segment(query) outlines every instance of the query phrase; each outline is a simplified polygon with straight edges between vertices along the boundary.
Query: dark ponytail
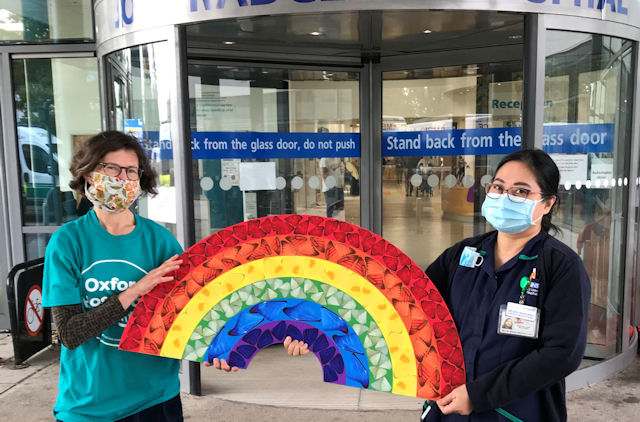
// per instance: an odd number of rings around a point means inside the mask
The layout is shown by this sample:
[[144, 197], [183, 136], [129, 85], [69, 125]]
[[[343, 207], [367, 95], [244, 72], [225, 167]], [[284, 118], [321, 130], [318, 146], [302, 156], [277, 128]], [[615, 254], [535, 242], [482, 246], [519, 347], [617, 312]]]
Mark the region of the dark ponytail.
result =
[[496, 173], [506, 163], [512, 161], [522, 162], [534, 173], [538, 185], [540, 186], [543, 200], [549, 200], [555, 196], [556, 200], [549, 213], [543, 216], [541, 223], [542, 230], [556, 234], [560, 232], [559, 228], [551, 222], [553, 212], [557, 208], [559, 201], [558, 190], [560, 179], [560, 173], [553, 159], [545, 152], [539, 149], [528, 149], [516, 151], [503, 158], [496, 168]]

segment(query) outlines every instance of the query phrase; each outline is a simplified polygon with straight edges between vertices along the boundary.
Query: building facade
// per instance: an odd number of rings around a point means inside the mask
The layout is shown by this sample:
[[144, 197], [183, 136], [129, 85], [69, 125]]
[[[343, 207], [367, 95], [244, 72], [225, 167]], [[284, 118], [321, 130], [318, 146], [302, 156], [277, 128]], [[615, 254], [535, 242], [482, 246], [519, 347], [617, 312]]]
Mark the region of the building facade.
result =
[[[583, 367], [568, 379], [572, 389], [600, 379], [627, 365], [635, 354], [638, 336], [629, 336], [629, 326], [640, 324], [640, 284], [638, 280], [638, 222], [640, 138], [638, 43], [640, 39], [640, 0], [400, 0], [393, 2], [378, 0], [60, 0], [56, 2], [15, 0], [0, 8], [0, 50], [1, 176], [0, 275], [3, 279], [14, 264], [42, 256], [48, 239], [59, 226], [78, 216], [78, 200], [68, 187], [70, 158], [80, 142], [104, 128], [130, 132], [144, 144], [160, 177], [159, 195], [137, 201], [137, 212], [164, 224], [186, 246], [236, 222], [267, 215], [296, 213], [329, 216], [356, 224], [383, 235], [424, 268], [454, 242], [490, 229], [480, 214], [485, 189], [503, 155], [522, 148], [541, 148], [552, 154], [562, 173], [559, 202], [554, 218], [561, 239], [583, 257], [592, 283], [588, 344]], [[5, 292], [0, 293], [0, 325], [8, 327]], [[194, 365], [185, 374], [197, 392], [198, 372]]]

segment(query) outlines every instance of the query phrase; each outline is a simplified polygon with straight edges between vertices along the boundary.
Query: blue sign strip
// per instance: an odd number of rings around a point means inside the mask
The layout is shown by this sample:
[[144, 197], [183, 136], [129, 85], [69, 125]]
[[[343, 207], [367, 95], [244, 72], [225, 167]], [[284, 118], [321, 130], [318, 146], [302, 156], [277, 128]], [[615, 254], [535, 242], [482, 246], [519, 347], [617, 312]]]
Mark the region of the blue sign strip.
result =
[[[360, 133], [290, 133], [268, 132], [195, 132], [191, 133], [192, 159], [246, 159], [360, 157]], [[403, 156], [431, 156], [508, 154], [521, 148], [521, 127], [496, 128], [464, 129], [407, 132], [399, 131], [383, 131], [383, 157]], [[563, 125], [545, 125], [543, 132], [543, 149], [549, 153], [596, 153], [613, 152], [615, 144], [615, 124], [567, 124]], [[149, 157], [153, 159], [173, 159], [171, 139], [160, 140], [156, 130], [133, 133], [139, 138]]]
[[549, 153], [597, 153], [614, 152], [615, 142], [615, 124], [563, 124], [561, 125], [545, 125], [543, 129], [543, 150]]
[[396, 156], [435, 156], [505, 154], [520, 149], [521, 141], [521, 129], [516, 127], [502, 128], [463, 129], [422, 131], [417, 132], [387, 131], [383, 132], [383, 156], [389, 157]]
[[157, 131], [142, 131], [138, 132], [128, 131], [125, 126], [125, 132], [137, 138], [146, 152], [148, 157], [152, 160], [169, 160], [173, 159], [173, 145], [171, 139], [160, 139], [159, 132]]
[[216, 159], [239, 158], [249, 159], [290, 158], [350, 157], [360, 157], [360, 133], [293, 133], [271, 132], [191, 132], [192, 159]]
[[[508, 154], [521, 148], [522, 134], [520, 127], [460, 129], [410, 132], [394, 131], [383, 131], [383, 156], [389, 157], [398, 156], [431, 156]], [[614, 148], [614, 124], [567, 124], [565, 125], [546, 125], [543, 130], [543, 149], [549, 153], [590, 153], [613, 152]]]

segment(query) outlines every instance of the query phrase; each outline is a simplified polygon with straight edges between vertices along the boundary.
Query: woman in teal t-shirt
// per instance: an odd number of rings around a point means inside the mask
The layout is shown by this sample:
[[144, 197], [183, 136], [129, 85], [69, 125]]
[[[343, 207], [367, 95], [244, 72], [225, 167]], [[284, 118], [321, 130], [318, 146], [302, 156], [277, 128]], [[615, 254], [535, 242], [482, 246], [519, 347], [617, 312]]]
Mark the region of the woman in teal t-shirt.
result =
[[53, 412], [56, 418], [64, 422], [130, 420], [179, 421], [183, 419], [179, 391], [179, 361], [117, 350], [118, 344], [130, 312], [137, 299], [160, 283], [172, 280], [167, 274], [179, 268], [182, 249], [171, 233], [163, 227], [128, 210], [141, 193], [155, 194], [156, 175], [136, 138], [110, 130], [92, 137], [75, 153], [71, 165], [72, 180], [70, 187], [87, 198], [93, 205], [93, 209], [79, 219], [66, 224], [54, 233], [47, 247], [44, 274], [44, 305], [51, 308], [62, 346], [60, 365], [59, 393]]
[[[70, 168], [73, 178], [70, 187], [93, 203], [93, 209], [80, 218], [66, 224], [54, 233], [47, 247], [45, 259], [43, 305], [51, 308], [62, 346], [60, 365], [59, 392], [53, 412], [57, 419], [64, 422], [87, 421], [170, 422], [183, 420], [179, 389], [179, 360], [117, 350], [119, 341], [131, 310], [137, 299], [161, 283], [174, 279], [166, 275], [177, 269], [182, 262], [178, 256], [183, 250], [168, 229], [133, 213], [128, 209], [141, 193], [155, 194], [156, 175], [137, 139], [117, 131], [107, 131], [90, 138], [74, 155]], [[298, 356], [309, 352], [307, 344], [287, 338], [284, 345], [289, 355]], [[213, 366], [224, 371], [238, 371], [223, 360], [214, 359]]]

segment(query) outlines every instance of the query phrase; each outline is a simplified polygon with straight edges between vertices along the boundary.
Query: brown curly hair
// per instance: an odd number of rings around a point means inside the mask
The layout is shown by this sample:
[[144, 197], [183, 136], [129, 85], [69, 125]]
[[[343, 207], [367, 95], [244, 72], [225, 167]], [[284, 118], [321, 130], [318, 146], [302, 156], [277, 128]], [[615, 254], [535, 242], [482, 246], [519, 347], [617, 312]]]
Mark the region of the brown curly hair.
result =
[[156, 189], [157, 183], [156, 179], [157, 175], [151, 166], [144, 150], [136, 138], [118, 131], [104, 131], [86, 140], [78, 151], [76, 151], [71, 161], [70, 170], [73, 178], [69, 185], [73, 190], [83, 195], [86, 181], [84, 177], [95, 170], [97, 166], [103, 159], [106, 154], [121, 150], [129, 150], [135, 152], [138, 158], [139, 164], [139, 168], [143, 170], [140, 180], [140, 185], [143, 192], [154, 195], [158, 193]]

